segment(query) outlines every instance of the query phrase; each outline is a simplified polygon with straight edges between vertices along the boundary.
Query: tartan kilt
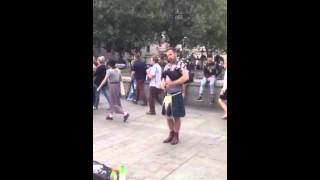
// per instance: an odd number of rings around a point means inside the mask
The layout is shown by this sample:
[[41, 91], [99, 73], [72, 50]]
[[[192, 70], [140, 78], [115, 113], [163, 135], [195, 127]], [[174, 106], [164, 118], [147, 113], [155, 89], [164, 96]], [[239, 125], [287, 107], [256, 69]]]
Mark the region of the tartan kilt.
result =
[[[170, 104], [169, 105], [167, 109], [166, 110], [164, 103], [162, 106], [162, 115], [165, 115], [171, 117], [184, 117], [185, 115], [185, 111], [184, 100], [182, 94], [183, 93], [179, 93], [179, 94], [172, 96], [172, 103]], [[171, 94], [175, 94], [177, 93], [173, 93]]]

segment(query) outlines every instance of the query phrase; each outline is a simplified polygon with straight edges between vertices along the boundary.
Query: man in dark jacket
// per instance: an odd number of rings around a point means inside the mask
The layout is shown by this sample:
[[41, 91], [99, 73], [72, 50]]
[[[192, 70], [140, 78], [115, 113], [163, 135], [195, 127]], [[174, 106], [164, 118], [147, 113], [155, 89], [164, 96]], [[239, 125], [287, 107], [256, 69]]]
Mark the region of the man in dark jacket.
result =
[[[106, 74], [106, 68], [107, 70], [106, 63], [104, 56], [100, 56], [97, 61], [98, 65], [94, 73], [95, 78], [94, 83], [95, 86], [98, 87], [100, 85]], [[100, 89], [102, 90], [97, 91], [95, 97], [94, 109], [98, 109], [100, 97], [101, 91], [110, 105], [110, 101], [107, 88], [107, 84], [106, 84]]]
[[142, 60], [139, 53], [137, 53], [136, 56], [136, 61], [133, 66], [131, 77], [131, 78], [136, 80], [136, 99], [135, 103], [137, 104], [140, 98], [143, 100], [143, 104], [142, 105], [146, 106], [147, 104], [147, 100], [146, 96], [144, 92], [144, 83], [146, 79], [146, 73], [147, 67], [146, 63]]
[[214, 96], [215, 90], [214, 86], [216, 81], [216, 65], [212, 58], [212, 55], [208, 55], [207, 62], [203, 69], [204, 75], [203, 79], [201, 81], [199, 93], [199, 98], [198, 96], [197, 101], [203, 101], [202, 96], [203, 98], [204, 89], [207, 82], [209, 82], [210, 89], [210, 93], [211, 97], [210, 104], [213, 104], [214, 102]]

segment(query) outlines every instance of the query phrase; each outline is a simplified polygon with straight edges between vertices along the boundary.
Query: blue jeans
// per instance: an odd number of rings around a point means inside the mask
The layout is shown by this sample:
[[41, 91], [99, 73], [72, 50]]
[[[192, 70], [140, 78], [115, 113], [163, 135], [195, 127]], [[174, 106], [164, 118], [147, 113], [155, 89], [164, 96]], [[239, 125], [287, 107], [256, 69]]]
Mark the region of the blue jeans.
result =
[[95, 107], [98, 109], [100, 97], [101, 92], [102, 92], [110, 106], [110, 99], [107, 92], [108, 91], [106, 86], [104, 87], [103, 87], [98, 91], [96, 92]]
[[133, 83], [130, 88], [127, 100], [132, 100], [130, 101], [135, 100], [136, 100], [136, 82], [134, 79]]
[[215, 76], [212, 76], [208, 78], [205, 77], [201, 80], [200, 89], [199, 95], [202, 96], [203, 94], [206, 83], [209, 81], [210, 90], [210, 94], [213, 95], [215, 91], [215, 87], [214, 87], [216, 79]]

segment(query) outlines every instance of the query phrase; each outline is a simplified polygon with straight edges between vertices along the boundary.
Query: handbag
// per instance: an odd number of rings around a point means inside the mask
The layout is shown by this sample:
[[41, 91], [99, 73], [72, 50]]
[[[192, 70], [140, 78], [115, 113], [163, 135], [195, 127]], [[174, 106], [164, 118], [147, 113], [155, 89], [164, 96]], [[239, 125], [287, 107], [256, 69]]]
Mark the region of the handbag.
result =
[[[120, 80], [120, 94], [121, 96], [125, 96], [126, 95], [124, 85], [122, 80]], [[116, 69], [121, 75], [121, 70], [117, 68]]]

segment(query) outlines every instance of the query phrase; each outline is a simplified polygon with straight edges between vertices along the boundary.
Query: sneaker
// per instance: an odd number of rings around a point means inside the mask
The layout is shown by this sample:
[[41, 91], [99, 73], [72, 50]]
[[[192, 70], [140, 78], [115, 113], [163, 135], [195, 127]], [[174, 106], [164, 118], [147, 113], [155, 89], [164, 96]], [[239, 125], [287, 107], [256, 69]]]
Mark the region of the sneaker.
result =
[[195, 100], [198, 101], [203, 101], [203, 100], [201, 96], [200, 96]]

